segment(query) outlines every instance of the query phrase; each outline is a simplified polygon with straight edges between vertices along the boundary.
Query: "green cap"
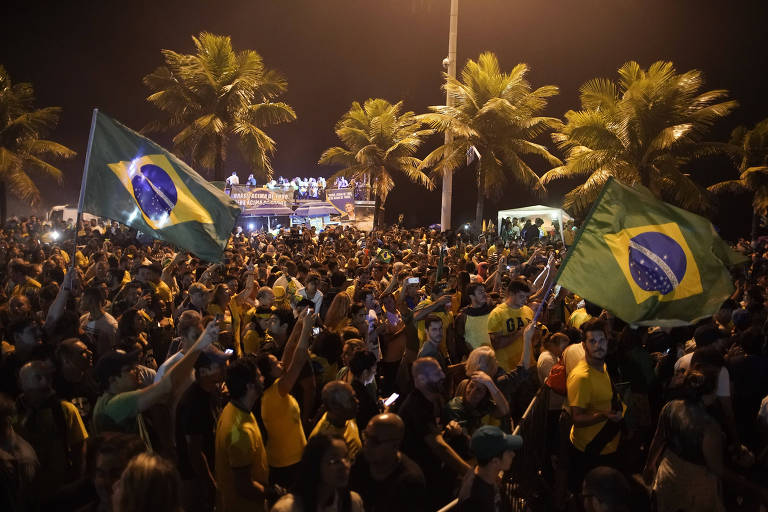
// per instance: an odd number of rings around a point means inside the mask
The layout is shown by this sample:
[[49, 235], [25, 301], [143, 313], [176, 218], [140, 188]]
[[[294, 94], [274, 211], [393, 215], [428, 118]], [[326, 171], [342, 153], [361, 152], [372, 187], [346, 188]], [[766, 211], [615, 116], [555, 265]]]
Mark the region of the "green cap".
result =
[[481, 460], [488, 460], [501, 455], [506, 451], [512, 451], [517, 450], [523, 446], [523, 440], [520, 436], [505, 434], [499, 427], [486, 425], [476, 430], [471, 439], [471, 448], [476, 457]]

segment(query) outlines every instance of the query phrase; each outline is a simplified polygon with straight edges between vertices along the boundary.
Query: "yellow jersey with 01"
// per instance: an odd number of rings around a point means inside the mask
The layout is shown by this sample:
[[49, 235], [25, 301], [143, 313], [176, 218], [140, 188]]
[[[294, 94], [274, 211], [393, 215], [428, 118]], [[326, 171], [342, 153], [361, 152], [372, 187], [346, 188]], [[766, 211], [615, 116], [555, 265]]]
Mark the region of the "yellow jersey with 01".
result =
[[[505, 347], [496, 350], [496, 358], [499, 365], [506, 371], [510, 371], [520, 364], [523, 351], [523, 331], [526, 325], [532, 322], [534, 315], [533, 310], [527, 306], [515, 309], [505, 302], [498, 305], [490, 314], [488, 320], [488, 333], [504, 336], [513, 335], [513, 341]], [[535, 365], [535, 359], [531, 352], [531, 363]]]

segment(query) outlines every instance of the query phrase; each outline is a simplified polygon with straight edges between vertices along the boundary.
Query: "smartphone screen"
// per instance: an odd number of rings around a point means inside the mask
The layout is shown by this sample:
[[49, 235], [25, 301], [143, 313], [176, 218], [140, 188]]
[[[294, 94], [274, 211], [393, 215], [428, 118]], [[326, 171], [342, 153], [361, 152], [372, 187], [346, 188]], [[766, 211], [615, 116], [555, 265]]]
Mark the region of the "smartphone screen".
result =
[[313, 335], [317, 336], [320, 332], [320, 328], [318, 327], [314, 327], [312, 331]]
[[384, 406], [387, 407], [391, 406], [399, 397], [399, 393], [394, 393], [388, 397], [384, 402]]

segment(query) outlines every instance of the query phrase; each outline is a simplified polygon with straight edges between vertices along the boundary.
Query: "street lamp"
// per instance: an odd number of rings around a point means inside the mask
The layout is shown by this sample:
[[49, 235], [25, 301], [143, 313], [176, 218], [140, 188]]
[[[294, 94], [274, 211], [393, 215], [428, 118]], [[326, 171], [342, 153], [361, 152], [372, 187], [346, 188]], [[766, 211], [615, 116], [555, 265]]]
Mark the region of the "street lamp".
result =
[[[456, 78], [456, 62], [458, 7], [458, 0], [451, 0], [448, 57], [442, 61], [447, 70], [448, 77]], [[450, 230], [451, 224], [452, 182], [453, 170], [445, 170], [443, 177], [441, 212], [441, 231]], [[453, 137], [448, 129], [445, 134], [445, 144], [446, 146], [453, 141]], [[454, 104], [452, 97], [446, 89], [446, 105], [450, 107]]]

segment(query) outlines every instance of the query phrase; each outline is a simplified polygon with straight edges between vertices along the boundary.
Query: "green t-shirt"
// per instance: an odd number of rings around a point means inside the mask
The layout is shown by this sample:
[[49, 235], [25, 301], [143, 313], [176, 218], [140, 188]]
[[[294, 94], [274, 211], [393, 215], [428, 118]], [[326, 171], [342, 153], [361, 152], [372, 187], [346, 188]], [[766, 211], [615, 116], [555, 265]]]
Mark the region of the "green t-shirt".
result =
[[95, 435], [107, 431], [114, 431], [128, 433], [138, 433], [139, 431], [136, 419], [139, 413], [138, 406], [138, 398], [141, 391], [138, 390], [129, 392], [121, 393], [116, 395], [106, 392], [100, 396], [97, 400], [93, 410], [93, 427]]

